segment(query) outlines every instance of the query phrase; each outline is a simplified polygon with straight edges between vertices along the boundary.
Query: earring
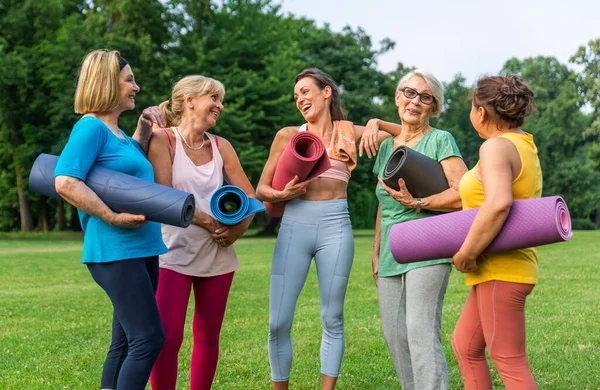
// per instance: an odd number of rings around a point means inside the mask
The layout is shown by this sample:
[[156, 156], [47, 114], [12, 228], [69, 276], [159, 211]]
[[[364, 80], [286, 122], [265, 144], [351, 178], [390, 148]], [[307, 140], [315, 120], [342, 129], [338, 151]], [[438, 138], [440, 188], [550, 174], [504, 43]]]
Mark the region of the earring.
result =
[[189, 105], [191, 106], [188, 106], [189, 109], [193, 109], [193, 106]]

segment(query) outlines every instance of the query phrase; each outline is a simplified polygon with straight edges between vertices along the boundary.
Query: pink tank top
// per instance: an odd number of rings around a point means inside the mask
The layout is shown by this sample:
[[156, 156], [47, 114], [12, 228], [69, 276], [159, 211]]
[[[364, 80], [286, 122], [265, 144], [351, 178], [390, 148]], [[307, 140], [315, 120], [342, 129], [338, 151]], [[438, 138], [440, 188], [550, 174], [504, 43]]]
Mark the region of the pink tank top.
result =
[[[162, 224], [162, 231], [163, 239], [168, 249], [166, 254], [159, 256], [159, 267], [167, 268], [186, 275], [202, 277], [216, 276], [235, 271], [240, 265], [233, 246], [222, 248], [216, 243], [207, 230], [195, 225], [183, 228]], [[223, 185], [224, 178], [223, 171], [223, 161], [217, 146], [216, 136], [206, 133], [211, 142], [213, 157], [211, 161], [200, 166], [196, 166], [185, 152], [178, 132], [174, 129], [175, 139], [175, 154], [172, 166], [172, 187], [193, 194], [195, 198], [197, 208], [212, 216], [210, 209], [210, 200], [214, 192]]]
[[[329, 178], [343, 181], [347, 183], [350, 181], [351, 173], [346, 163], [344, 162], [330, 157], [331, 168], [319, 175], [318, 177], [323, 178]], [[299, 128], [299, 132], [302, 131], [307, 131], [307, 124], [305, 123]]]

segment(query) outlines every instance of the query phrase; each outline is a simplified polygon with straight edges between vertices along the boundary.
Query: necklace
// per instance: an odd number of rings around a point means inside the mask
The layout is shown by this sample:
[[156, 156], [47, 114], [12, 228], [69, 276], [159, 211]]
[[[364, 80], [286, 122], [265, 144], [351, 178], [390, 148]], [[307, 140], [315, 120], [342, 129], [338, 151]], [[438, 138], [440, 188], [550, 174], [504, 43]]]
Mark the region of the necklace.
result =
[[189, 149], [197, 151], [198, 150], [202, 149], [202, 148], [204, 145], [205, 141], [204, 134], [202, 136], [202, 142], [200, 146], [198, 147], [194, 147], [190, 146], [178, 128], [179, 127], [175, 127], [176, 130], [179, 135], [182, 139], [186, 147], [190, 148]]

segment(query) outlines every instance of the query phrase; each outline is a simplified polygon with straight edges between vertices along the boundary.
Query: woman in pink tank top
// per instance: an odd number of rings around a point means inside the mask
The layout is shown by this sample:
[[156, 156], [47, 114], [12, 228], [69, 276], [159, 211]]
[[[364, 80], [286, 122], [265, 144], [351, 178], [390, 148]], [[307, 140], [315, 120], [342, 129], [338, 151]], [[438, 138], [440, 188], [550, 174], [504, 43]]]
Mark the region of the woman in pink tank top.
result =
[[[379, 132], [376, 126], [356, 126], [345, 120], [338, 87], [329, 75], [317, 69], [306, 69], [297, 76], [294, 91], [296, 106], [306, 121], [306, 125], [286, 127], [278, 131], [271, 146], [270, 154], [262, 173], [257, 190], [258, 199], [272, 203], [285, 202], [285, 208], [273, 256], [270, 285], [269, 334], [268, 346], [273, 388], [277, 390], [288, 389], [293, 355], [292, 349], [291, 330], [297, 300], [306, 280], [313, 256], [318, 275], [323, 330], [321, 348], [321, 379], [322, 389], [333, 389], [336, 385], [340, 370], [345, 345], [343, 312], [344, 300], [354, 255], [354, 244], [346, 197], [350, 172], [357, 164], [357, 150], [365, 149], [369, 157], [375, 153], [379, 143], [391, 134]], [[318, 136], [327, 148], [332, 165], [330, 169], [314, 179], [302, 182], [296, 177], [287, 184], [283, 190], [276, 190], [272, 185], [274, 173], [283, 151], [297, 131], [308, 131]], [[390, 129], [397, 134], [402, 130], [399, 125]]]
[[153, 390], [172, 390], [176, 388], [178, 353], [182, 343], [187, 307], [192, 287], [195, 298], [190, 386], [190, 390], [203, 390], [211, 388], [217, 365], [219, 336], [234, 272], [240, 266], [232, 244], [245, 233], [252, 220], [252, 215], [234, 226], [225, 226], [216, 221], [210, 211], [210, 197], [225, 181], [243, 189], [249, 197], [256, 197], [254, 190], [241, 166], [236, 153], [229, 141], [206, 132], [215, 125], [223, 109], [224, 87], [219, 81], [199, 75], [186, 76], [174, 85], [171, 98], [159, 106], [165, 118], [166, 127], [154, 130], [147, 158], [153, 165], [156, 182], [194, 194], [196, 202], [196, 209], [192, 224], [185, 229], [162, 224], [163, 239], [168, 248], [168, 253], [159, 257], [160, 273], [156, 297], [166, 337], [163, 348], [154, 366], [150, 379]]

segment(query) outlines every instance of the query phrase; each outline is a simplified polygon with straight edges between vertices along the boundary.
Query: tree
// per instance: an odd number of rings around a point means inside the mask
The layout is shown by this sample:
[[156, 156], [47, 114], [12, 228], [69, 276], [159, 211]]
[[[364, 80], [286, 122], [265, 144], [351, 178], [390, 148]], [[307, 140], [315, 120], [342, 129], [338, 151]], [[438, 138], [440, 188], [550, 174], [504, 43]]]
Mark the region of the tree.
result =
[[[589, 41], [588, 46], [580, 46], [575, 55], [571, 57], [570, 61], [583, 67], [583, 70], [579, 76], [579, 82], [585, 95], [585, 98], [592, 108], [591, 122], [583, 134], [589, 140], [588, 156], [592, 161], [597, 172], [600, 167], [600, 38]], [[600, 203], [596, 202], [595, 223], [600, 227]]]
[[560, 195], [564, 197], [573, 216], [587, 218], [600, 206], [600, 174], [593, 166], [587, 152], [590, 145], [584, 136], [585, 131], [591, 119], [581, 111], [584, 101], [578, 90], [577, 74], [553, 57], [539, 57], [521, 60], [511, 59], [504, 65], [503, 72], [519, 73], [528, 83], [535, 95], [537, 112], [530, 116], [525, 123], [524, 129], [534, 135], [544, 176], [544, 186], [543, 195]]

